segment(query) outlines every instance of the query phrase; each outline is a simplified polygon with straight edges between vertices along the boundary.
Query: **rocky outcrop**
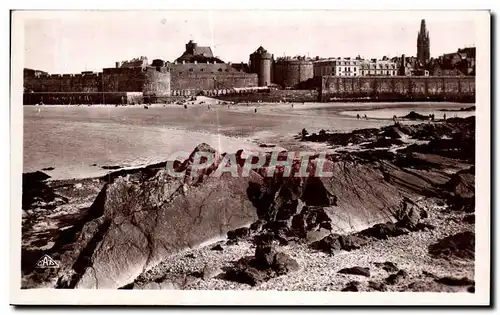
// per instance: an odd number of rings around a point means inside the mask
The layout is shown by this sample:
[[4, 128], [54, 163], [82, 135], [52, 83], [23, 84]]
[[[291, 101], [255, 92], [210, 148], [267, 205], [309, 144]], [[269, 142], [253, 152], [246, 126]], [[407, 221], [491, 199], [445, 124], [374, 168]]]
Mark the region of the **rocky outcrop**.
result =
[[[311, 157], [305, 173], [298, 176], [300, 160], [294, 160], [290, 178], [284, 175], [285, 167], [278, 167], [272, 176], [267, 176], [271, 169], [269, 153], [264, 165], [245, 176], [232, 177], [230, 173], [217, 174], [216, 170], [226, 155], [220, 154], [206, 144], [199, 145], [186, 160], [173, 162], [175, 171], [186, 171], [183, 177], [172, 177], [165, 168], [166, 162], [134, 170], [124, 169], [112, 173], [100, 179], [105, 185], [80, 222], [61, 233], [60, 241], [51, 254], [64, 268], [56, 286], [60, 288], [119, 288], [133, 282], [137, 276], [160, 262], [166, 257], [187, 248], [192, 248], [212, 239], [228, 237], [227, 246], [236, 245], [240, 240], [252, 240], [258, 249], [254, 258], [242, 259], [230, 275], [255, 286], [275, 275], [290, 272], [299, 268], [293, 259], [275, 250], [272, 246], [298, 242], [331, 254], [339, 250], [351, 251], [359, 249], [370, 241], [436, 228], [423, 220], [429, 215], [416, 200], [423, 195], [444, 199], [452, 206], [474, 209], [474, 168], [469, 168], [474, 155], [456, 147], [461, 144], [456, 140], [464, 136], [466, 145], [473, 135], [468, 130], [473, 121], [463, 121], [417, 126], [395, 126], [357, 131], [349, 134], [321, 134], [317, 140], [325, 138], [332, 143], [340, 145], [349, 143], [360, 144], [366, 149], [391, 146], [391, 150], [364, 150]], [[470, 256], [470, 245], [475, 235], [465, 236], [466, 249], [455, 252], [453, 246], [461, 248], [455, 241], [445, 240], [428, 248], [433, 257], [448, 254]], [[197, 151], [213, 154], [216, 162], [203, 168], [193, 168]], [[397, 149], [392, 148], [408, 137], [418, 139], [431, 139], [429, 143]], [[241, 176], [244, 160], [244, 151], [238, 151], [235, 168]], [[44, 178], [37, 178], [28, 181], [45, 188]], [[373, 283], [372, 290], [384, 290], [384, 286]], [[387, 265], [387, 272], [397, 272], [396, 267]], [[44, 190], [49, 198], [55, 198], [50, 190]], [[287, 151], [279, 154], [281, 160], [287, 156]], [[327, 176], [317, 176], [318, 168]], [[211, 278], [211, 273], [207, 270], [205, 278]], [[212, 249], [220, 251], [225, 249], [220, 246]], [[31, 198], [27, 188], [26, 199]]]
[[474, 259], [475, 253], [475, 233], [471, 231], [467, 231], [452, 235], [443, 239], [436, 243], [429, 245], [429, 254], [434, 257], [439, 258], [445, 258], [450, 259], [457, 258]]
[[237, 261], [234, 268], [229, 269], [223, 277], [228, 280], [248, 284], [252, 286], [256, 286], [272, 278], [293, 272], [298, 271], [300, 267], [297, 261], [285, 253], [277, 251], [274, 246], [264, 245], [256, 246], [255, 257], [244, 257]]
[[[72, 249], [73, 255], [68, 255], [65, 266], [73, 266], [78, 276], [74, 277], [69, 287], [84, 288], [117, 288], [131, 282], [142, 272], [155, 265], [167, 256], [183, 249], [196, 246], [212, 238], [221, 237], [230, 230], [256, 220], [257, 216], [255, 209], [247, 197], [248, 182], [253, 179], [260, 180], [253, 172], [249, 178], [234, 178], [230, 176], [213, 177], [199, 169], [199, 174], [187, 182], [182, 178], [175, 178], [168, 175], [164, 169], [146, 179], [139, 175], [119, 177], [105, 186], [93, 205], [102, 215], [86, 223]], [[189, 164], [184, 162], [183, 166], [187, 168]]]

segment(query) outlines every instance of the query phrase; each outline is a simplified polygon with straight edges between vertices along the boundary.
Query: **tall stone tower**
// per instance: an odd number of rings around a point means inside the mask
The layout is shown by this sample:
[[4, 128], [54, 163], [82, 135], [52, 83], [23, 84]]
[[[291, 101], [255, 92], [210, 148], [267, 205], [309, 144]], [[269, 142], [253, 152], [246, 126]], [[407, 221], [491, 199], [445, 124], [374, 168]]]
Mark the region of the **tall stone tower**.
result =
[[273, 55], [269, 53], [261, 46], [254, 52], [250, 56], [250, 72], [258, 74], [258, 86], [266, 86], [270, 85], [272, 81], [272, 77], [271, 73], [272, 71]]
[[430, 58], [430, 44], [429, 33], [427, 29], [426, 28], [426, 24], [424, 19], [421, 20], [421, 25], [417, 40], [417, 60], [421, 62], [421, 64], [425, 66], [429, 60]]

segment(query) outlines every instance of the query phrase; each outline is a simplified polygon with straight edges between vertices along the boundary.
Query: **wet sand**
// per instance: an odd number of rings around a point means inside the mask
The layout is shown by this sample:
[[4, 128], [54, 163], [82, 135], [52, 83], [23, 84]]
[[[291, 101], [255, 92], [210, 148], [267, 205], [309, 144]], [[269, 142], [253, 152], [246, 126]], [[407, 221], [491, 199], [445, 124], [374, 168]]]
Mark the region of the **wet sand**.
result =
[[[55, 179], [82, 178], [106, 174], [110, 170], [105, 170], [101, 166], [131, 167], [164, 161], [177, 151], [191, 151], [198, 143], [205, 142], [223, 152], [234, 152], [239, 149], [258, 150], [326, 150], [325, 146], [314, 143], [298, 142], [294, 138], [304, 127], [311, 133], [322, 129], [345, 132], [362, 128], [376, 128], [393, 123], [388, 119], [372, 119], [362, 120], [339, 114], [343, 111], [360, 109], [369, 110], [384, 108], [413, 108], [421, 106], [427, 108], [462, 108], [465, 104], [451, 103], [319, 103], [293, 104], [284, 104], [248, 103], [250, 104], [225, 105], [203, 104], [194, 105], [190, 104], [186, 110], [181, 105], [169, 104], [153, 104], [148, 110], [140, 106], [130, 106], [120, 107], [99, 105], [89, 106], [66, 106], [60, 105], [24, 106], [24, 159], [23, 172], [29, 172], [51, 167], [55, 169], [45, 172]], [[258, 148], [261, 143], [277, 145], [273, 148]]]

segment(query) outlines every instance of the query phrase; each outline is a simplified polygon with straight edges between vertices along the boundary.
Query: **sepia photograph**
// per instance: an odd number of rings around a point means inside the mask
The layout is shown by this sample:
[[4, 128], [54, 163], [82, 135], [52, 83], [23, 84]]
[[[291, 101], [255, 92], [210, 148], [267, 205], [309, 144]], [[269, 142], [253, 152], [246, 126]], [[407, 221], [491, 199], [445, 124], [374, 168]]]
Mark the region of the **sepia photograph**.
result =
[[12, 304], [296, 304], [488, 305], [490, 293], [490, 11], [336, 11], [324, 10], [44, 11], [11, 11], [11, 137], [12, 141], [11, 284]]

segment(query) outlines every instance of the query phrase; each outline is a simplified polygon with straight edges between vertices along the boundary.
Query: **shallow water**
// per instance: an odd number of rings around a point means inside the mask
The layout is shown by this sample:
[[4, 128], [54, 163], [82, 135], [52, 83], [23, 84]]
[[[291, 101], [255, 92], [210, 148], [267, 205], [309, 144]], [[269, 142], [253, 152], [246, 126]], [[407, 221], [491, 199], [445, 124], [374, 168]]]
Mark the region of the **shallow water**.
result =
[[373, 110], [345, 111], [339, 113], [341, 114], [355, 117], [359, 114], [362, 118], [365, 115], [370, 118], [385, 119], [391, 119], [395, 115], [398, 117], [406, 116], [408, 114], [412, 111], [423, 115], [427, 115], [434, 114], [436, 119], [443, 119], [445, 114], [447, 118], [457, 117], [462, 118], [470, 117], [475, 115], [475, 111], [451, 111], [453, 110], [442, 111], [438, 109], [426, 108], [415, 108], [402, 108], [380, 109]]
[[258, 149], [260, 143], [272, 143], [278, 146], [274, 149], [286, 148], [291, 150], [307, 144], [297, 142], [292, 138], [305, 128], [310, 132], [317, 132], [322, 129], [347, 132], [359, 128], [374, 128], [393, 123], [389, 120], [358, 120], [354, 117], [337, 115], [339, 111], [366, 106], [373, 109], [374, 104], [341, 104], [308, 103], [295, 105], [292, 109], [290, 105], [258, 104], [231, 106], [230, 110], [225, 106], [212, 106], [210, 110], [204, 105], [190, 106], [186, 110], [180, 106], [157, 107], [146, 109], [141, 107], [85, 106], [24, 106], [23, 172], [34, 171], [53, 166], [55, 170], [45, 172], [54, 178], [77, 178], [102, 175], [108, 172], [100, 167], [107, 165], [135, 166], [164, 161], [180, 150], [190, 152], [199, 144], [205, 142], [223, 152], [235, 152], [239, 149]]

